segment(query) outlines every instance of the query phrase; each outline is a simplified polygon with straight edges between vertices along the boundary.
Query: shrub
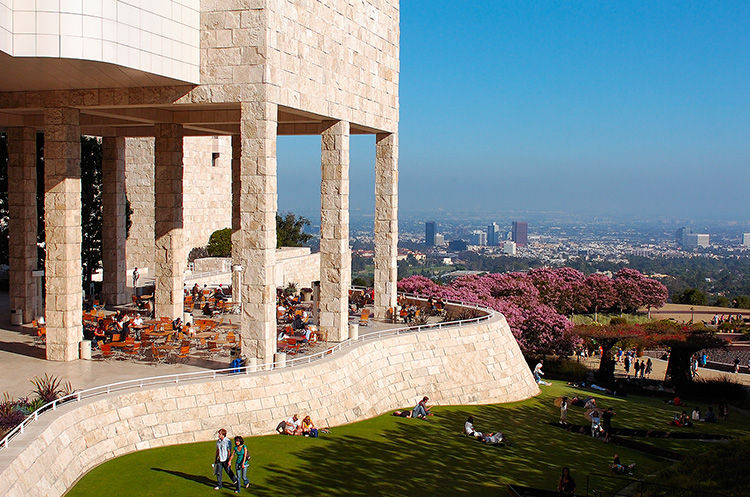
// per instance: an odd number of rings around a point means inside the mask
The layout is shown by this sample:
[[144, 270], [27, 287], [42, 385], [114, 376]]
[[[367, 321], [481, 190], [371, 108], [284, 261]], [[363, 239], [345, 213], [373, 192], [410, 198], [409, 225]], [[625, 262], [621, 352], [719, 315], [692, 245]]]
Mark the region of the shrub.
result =
[[717, 401], [724, 399], [732, 399], [732, 403], [738, 402], [743, 404], [747, 402], [747, 391], [745, 386], [729, 378], [724, 378], [716, 380], [712, 380], [700, 378], [691, 382], [684, 387], [682, 394], [684, 395], [688, 394], [695, 397]]
[[209, 257], [209, 254], [206, 247], [195, 247], [190, 250], [187, 259], [187, 263], [191, 263], [198, 259]]
[[226, 228], [224, 229], [215, 231], [211, 234], [206, 250], [211, 257], [227, 257], [231, 256], [232, 246], [231, 236], [232, 232], [231, 228]]
[[49, 376], [46, 372], [43, 378], [41, 378], [36, 376], [30, 380], [35, 387], [34, 391], [38, 398], [42, 400], [44, 403], [48, 403], [72, 393], [72, 388], [70, 382], [63, 383], [61, 378], [56, 376]]
[[0, 428], [5, 432], [10, 430], [22, 422], [26, 415], [23, 408], [27, 403], [27, 399], [12, 400], [6, 392], [1, 403], [0, 401]]

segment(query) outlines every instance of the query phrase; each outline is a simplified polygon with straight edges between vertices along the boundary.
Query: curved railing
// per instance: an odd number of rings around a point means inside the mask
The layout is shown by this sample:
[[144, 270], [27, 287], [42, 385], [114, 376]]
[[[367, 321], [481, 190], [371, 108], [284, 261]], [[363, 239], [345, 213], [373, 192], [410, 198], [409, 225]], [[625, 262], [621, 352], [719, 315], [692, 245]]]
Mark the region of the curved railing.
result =
[[[445, 303], [469, 309], [474, 309], [486, 313], [485, 315], [469, 319], [420, 325], [413, 325], [361, 334], [357, 338], [345, 340], [321, 352], [288, 360], [282, 365], [277, 362], [216, 370], [191, 372], [130, 380], [94, 387], [67, 395], [44, 405], [25, 418], [21, 423], [10, 431], [0, 442], [0, 450], [8, 447], [9, 443], [15, 436], [24, 433], [26, 427], [38, 419], [41, 414], [58, 409], [61, 405], [112, 393], [165, 384], [176, 384], [193, 381], [213, 379], [229, 375], [248, 374], [257, 374], [279, 368], [299, 367], [322, 359], [343, 349], [351, 347], [357, 343], [381, 338], [387, 336], [474, 324], [492, 319], [495, 314], [494, 310], [476, 305], [453, 301], [447, 301]], [[401, 294], [411, 299], [425, 301], [424, 298], [409, 294]]]

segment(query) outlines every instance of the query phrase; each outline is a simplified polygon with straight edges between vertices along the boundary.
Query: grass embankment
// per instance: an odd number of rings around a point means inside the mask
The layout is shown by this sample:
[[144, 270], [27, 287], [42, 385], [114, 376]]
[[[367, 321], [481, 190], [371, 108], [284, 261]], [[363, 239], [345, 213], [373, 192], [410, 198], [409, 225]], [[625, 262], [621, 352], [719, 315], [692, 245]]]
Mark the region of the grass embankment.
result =
[[[552, 387], [544, 387], [541, 396], [521, 402], [497, 405], [436, 407], [429, 422], [385, 415], [350, 425], [338, 427], [318, 438], [269, 436], [246, 439], [252, 456], [249, 472], [252, 495], [502, 495], [508, 483], [555, 489], [562, 466], [569, 466], [578, 483], [578, 493], [585, 494], [586, 476], [592, 472], [606, 473], [613, 454], [618, 451], [624, 463], [637, 462], [636, 476], [650, 475], [673, 464], [637, 451], [614, 446], [579, 434], [569, 433], [547, 423], [559, 419], [559, 410], [551, 403], [555, 397], [565, 394], [585, 395], [590, 393], [555, 381]], [[68, 493], [72, 497], [109, 495], [193, 496], [212, 494], [215, 482], [211, 469], [215, 446], [213, 441], [147, 450], [120, 457], [93, 469]], [[601, 407], [612, 406], [618, 414], [613, 423], [615, 427], [665, 429], [676, 409], [656, 399], [637, 397], [622, 399], [594, 393]], [[468, 414], [475, 416], [475, 428], [484, 431], [502, 430], [516, 444], [512, 447], [492, 447], [459, 435]], [[748, 418], [734, 413], [729, 422], [713, 425], [699, 424], [690, 430], [738, 436], [747, 432]], [[686, 454], [694, 454], [716, 445], [698, 442], [639, 439], [654, 445], [683, 449]], [[570, 407], [569, 423], [588, 424], [580, 408]], [[599, 478], [596, 488], [612, 490], [623, 485]], [[216, 495], [233, 493], [226, 481], [224, 490]], [[237, 427], [226, 427], [233, 436]]]

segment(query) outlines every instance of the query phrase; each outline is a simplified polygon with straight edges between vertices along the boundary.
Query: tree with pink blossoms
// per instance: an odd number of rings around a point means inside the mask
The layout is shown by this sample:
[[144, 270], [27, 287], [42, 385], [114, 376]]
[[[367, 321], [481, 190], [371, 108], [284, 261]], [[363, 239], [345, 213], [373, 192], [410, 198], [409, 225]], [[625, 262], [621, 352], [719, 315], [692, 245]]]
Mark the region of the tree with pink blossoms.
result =
[[640, 282], [641, 287], [642, 299], [641, 305], [647, 307], [648, 311], [648, 318], [651, 319], [651, 309], [662, 307], [670, 295], [666, 287], [661, 283], [653, 279], [645, 278]]
[[612, 279], [603, 274], [596, 273], [588, 276], [584, 283], [584, 290], [595, 315], [595, 321], [598, 322], [598, 314], [599, 310], [609, 309], [617, 302], [617, 296]]

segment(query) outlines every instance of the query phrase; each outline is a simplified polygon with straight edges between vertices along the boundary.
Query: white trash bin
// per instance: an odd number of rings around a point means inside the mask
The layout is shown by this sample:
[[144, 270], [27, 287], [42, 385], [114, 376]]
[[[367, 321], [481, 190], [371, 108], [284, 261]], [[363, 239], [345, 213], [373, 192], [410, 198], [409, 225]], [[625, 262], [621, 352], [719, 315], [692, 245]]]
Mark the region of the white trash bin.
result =
[[91, 340], [82, 340], [80, 343], [80, 359], [91, 360]]
[[283, 352], [279, 352], [274, 354], [274, 368], [282, 368], [286, 366], [286, 360], [287, 354]]
[[11, 309], [10, 314], [10, 321], [11, 325], [16, 326], [21, 326], [23, 323], [23, 310], [21, 309]]
[[357, 323], [349, 323], [349, 339], [353, 340], [357, 340], [359, 335], [359, 324]]

